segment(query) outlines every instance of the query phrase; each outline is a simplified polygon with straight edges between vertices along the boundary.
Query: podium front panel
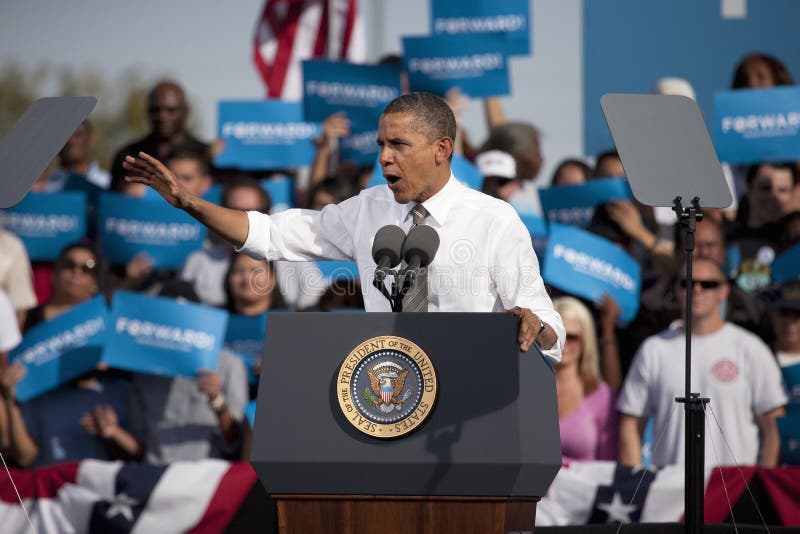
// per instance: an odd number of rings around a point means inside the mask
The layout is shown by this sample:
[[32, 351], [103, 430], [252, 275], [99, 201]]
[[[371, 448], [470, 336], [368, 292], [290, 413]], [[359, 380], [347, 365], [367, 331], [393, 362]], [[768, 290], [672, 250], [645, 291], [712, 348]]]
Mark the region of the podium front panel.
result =
[[[555, 385], [552, 370], [535, 348], [521, 355], [517, 341], [518, 320], [512, 314], [494, 313], [298, 313], [272, 315], [269, 322], [258, 399], [251, 460], [268, 492], [284, 494], [522, 496], [543, 496], [561, 464]], [[348, 354], [368, 339], [380, 336], [397, 336], [412, 341], [426, 353], [434, 365], [438, 381], [438, 397], [427, 419], [415, 430], [397, 439], [378, 439], [362, 433], [348, 421], [340, 407], [336, 393], [338, 371]]]

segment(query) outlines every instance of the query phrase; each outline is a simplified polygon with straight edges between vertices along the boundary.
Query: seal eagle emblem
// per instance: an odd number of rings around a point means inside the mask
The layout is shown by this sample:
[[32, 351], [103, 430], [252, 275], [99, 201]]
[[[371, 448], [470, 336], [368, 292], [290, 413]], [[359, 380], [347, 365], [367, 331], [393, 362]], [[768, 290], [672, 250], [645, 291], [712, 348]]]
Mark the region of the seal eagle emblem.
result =
[[434, 406], [438, 388], [435, 370], [430, 359], [418, 346], [409, 340], [394, 336], [381, 336], [364, 341], [349, 354], [340, 367], [336, 383], [336, 392], [340, 407], [348, 422], [360, 431], [377, 438], [394, 438], [402, 436], [418, 428], [431, 412]]

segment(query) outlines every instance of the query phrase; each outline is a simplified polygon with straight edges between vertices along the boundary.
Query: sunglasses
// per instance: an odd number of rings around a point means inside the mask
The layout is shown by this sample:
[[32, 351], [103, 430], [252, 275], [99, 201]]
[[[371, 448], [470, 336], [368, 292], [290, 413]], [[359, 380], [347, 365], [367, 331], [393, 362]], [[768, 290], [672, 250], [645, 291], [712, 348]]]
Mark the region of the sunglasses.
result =
[[178, 113], [182, 109], [177, 106], [148, 106], [148, 112], [152, 114], [158, 113], [162, 111], [172, 114]]
[[67, 259], [59, 261], [58, 266], [59, 270], [70, 270], [79, 269], [82, 273], [86, 274], [90, 274], [94, 272], [96, 268], [96, 262], [93, 260], [88, 260], [84, 263], [79, 263], [73, 260]]
[[[697, 285], [699, 284], [701, 288], [705, 290], [716, 289], [723, 285], [723, 282], [718, 280], [696, 280], [696, 279], [692, 281], [693, 285]], [[687, 279], [680, 279], [678, 282], [680, 289], [686, 289], [688, 284]]]

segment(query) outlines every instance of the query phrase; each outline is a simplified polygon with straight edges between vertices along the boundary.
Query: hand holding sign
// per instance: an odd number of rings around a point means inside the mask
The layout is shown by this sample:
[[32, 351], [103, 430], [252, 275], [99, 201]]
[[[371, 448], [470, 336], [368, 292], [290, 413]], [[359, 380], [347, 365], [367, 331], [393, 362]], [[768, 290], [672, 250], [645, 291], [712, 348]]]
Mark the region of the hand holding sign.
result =
[[608, 334], [613, 335], [617, 323], [621, 315], [622, 311], [614, 297], [607, 293], [606, 293], [601, 296], [599, 303], [594, 304], [600, 316], [601, 332], [603, 335]]
[[328, 117], [322, 124], [322, 140], [323, 146], [327, 145], [333, 140], [348, 136], [350, 135], [350, 122], [344, 112], [338, 112]]
[[457, 121], [460, 119], [468, 104], [469, 98], [464, 94], [461, 91], [459, 87], [454, 87], [445, 92], [444, 99], [452, 111]]
[[182, 209], [188, 208], [190, 193], [185, 189], [173, 172], [168, 169], [165, 165], [153, 157], [141, 151], [138, 157], [126, 156], [123, 166], [130, 174], [126, 175], [126, 181], [145, 184], [156, 191], [173, 206]]
[[209, 402], [213, 402], [219, 395], [222, 391], [223, 382], [221, 376], [217, 373], [208, 369], [200, 369], [197, 373], [198, 376], [197, 383], [199, 390], [207, 395]]
[[139, 253], [127, 263], [125, 268], [126, 280], [129, 283], [130, 287], [140, 287], [140, 284], [151, 274], [154, 263], [153, 259], [145, 253]]
[[625, 234], [641, 242], [645, 242], [644, 234], [651, 235], [643, 223], [641, 214], [632, 201], [612, 201], [607, 204], [607, 210], [610, 218], [619, 225]]

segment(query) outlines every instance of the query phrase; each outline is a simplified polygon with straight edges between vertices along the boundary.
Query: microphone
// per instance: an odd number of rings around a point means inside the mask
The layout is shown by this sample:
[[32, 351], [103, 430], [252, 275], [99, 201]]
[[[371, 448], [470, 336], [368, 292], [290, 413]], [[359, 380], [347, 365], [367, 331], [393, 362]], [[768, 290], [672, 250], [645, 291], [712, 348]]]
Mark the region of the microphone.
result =
[[433, 260], [440, 244], [440, 239], [438, 234], [432, 226], [424, 225], [417, 225], [410, 230], [402, 246], [402, 255], [408, 266], [406, 273], [406, 282], [409, 286], [414, 283], [417, 272], [420, 268], [427, 267]]
[[396, 266], [400, 263], [403, 244], [406, 238], [406, 234], [399, 226], [393, 225], [386, 225], [379, 229], [374, 238], [372, 249], [372, 256], [377, 265], [375, 272], [375, 283], [382, 284], [386, 276], [388, 270]]

